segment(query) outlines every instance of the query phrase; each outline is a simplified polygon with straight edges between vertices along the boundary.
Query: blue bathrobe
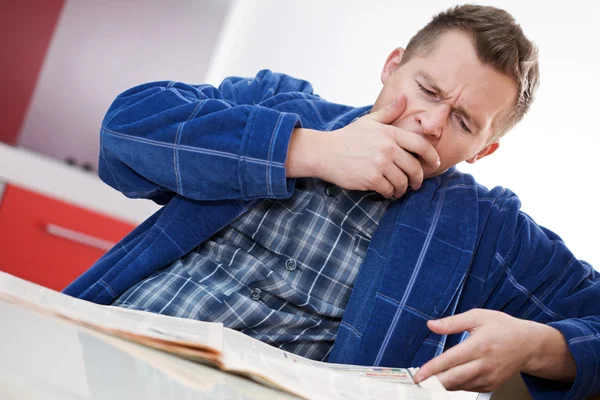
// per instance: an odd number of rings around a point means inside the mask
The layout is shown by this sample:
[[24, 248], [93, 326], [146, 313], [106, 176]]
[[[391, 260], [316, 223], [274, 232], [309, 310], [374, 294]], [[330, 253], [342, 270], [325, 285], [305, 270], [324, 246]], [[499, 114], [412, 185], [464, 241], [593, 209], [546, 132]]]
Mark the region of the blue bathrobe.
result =
[[[498, 310], [520, 318], [545, 323], [561, 331], [577, 364], [577, 378], [571, 385], [523, 375], [534, 398], [580, 398], [600, 391], [600, 275], [588, 264], [575, 258], [556, 234], [540, 226], [521, 210], [518, 196], [500, 186], [490, 190], [476, 183], [473, 177], [452, 168], [440, 176], [426, 180], [418, 191], [410, 192], [389, 207], [373, 237], [360, 270], [329, 359], [329, 362], [402, 367], [419, 366], [461, 341], [466, 335], [438, 336], [427, 329], [426, 321], [480, 308]], [[99, 177], [130, 198], [148, 198], [165, 206], [145, 221], [64, 290], [66, 294], [108, 305], [128, 288], [191, 251], [264, 198], [282, 199], [292, 196], [295, 180], [286, 178], [285, 163], [292, 130], [300, 126], [325, 132], [341, 128], [369, 111], [371, 107], [355, 108], [328, 102], [313, 93], [310, 83], [265, 70], [252, 79], [228, 78], [218, 87], [158, 81], [133, 88], [117, 97], [102, 123]]]

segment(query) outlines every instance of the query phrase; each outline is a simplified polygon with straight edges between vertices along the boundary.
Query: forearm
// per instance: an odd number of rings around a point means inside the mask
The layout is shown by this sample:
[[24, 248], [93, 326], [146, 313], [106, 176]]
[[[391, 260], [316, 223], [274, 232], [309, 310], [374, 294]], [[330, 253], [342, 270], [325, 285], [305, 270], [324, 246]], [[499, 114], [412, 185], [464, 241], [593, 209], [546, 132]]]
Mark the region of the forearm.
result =
[[561, 332], [550, 326], [532, 321], [528, 321], [531, 325], [531, 339], [532, 347], [524, 369], [522, 372], [542, 378], [559, 381], [574, 381], [576, 374], [576, 364], [570, 352], [566, 341]]
[[322, 167], [320, 164], [320, 154], [327, 145], [323, 142], [326, 138], [326, 134], [315, 130], [302, 128], [296, 128], [293, 132], [289, 144], [287, 158], [285, 164], [287, 178], [310, 177], [320, 177], [319, 171]]

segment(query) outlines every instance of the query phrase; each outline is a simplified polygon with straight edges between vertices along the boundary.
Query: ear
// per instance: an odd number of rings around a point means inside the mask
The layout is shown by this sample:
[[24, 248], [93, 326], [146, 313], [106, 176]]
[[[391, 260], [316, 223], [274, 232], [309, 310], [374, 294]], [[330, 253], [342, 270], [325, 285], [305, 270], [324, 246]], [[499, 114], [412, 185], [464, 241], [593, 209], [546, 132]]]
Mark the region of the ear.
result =
[[398, 68], [403, 57], [405, 51], [402, 47], [398, 47], [391, 52], [387, 59], [381, 74], [381, 82], [385, 85], [388, 80]]
[[469, 163], [475, 163], [476, 161], [492, 154], [499, 148], [500, 143], [499, 142], [495, 142], [488, 145], [481, 150], [476, 154], [470, 158], [466, 160]]

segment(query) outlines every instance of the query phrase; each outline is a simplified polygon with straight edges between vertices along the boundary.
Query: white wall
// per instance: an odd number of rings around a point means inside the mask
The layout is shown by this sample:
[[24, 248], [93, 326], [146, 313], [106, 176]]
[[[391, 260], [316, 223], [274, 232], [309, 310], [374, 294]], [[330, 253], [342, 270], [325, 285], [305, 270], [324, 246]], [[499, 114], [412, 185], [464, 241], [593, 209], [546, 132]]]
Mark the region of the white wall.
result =
[[[560, 234], [576, 255], [600, 269], [599, 235], [595, 231], [600, 225], [595, 186], [600, 169], [596, 153], [600, 145], [598, 124], [600, 84], [598, 76], [600, 69], [600, 30], [594, 1], [575, 0], [567, 2], [549, 1], [502, 0], [477, 3], [493, 5], [509, 10], [540, 49], [541, 84], [536, 101], [527, 117], [503, 142], [498, 153], [472, 166], [461, 165], [460, 169], [474, 174], [486, 186], [502, 185], [510, 188], [521, 197], [524, 210], [540, 223]], [[366, 1], [278, 0], [238, 0], [232, 9], [206, 81], [216, 84], [227, 75], [251, 76], [264, 67], [311, 81], [317, 93], [329, 100], [359, 106], [373, 103], [380, 89], [380, 71], [389, 52], [397, 46], [404, 46], [410, 37], [436, 13], [457, 3], [450, 1], [437, 0], [428, 2], [391, 0]]]
[[171, 3], [160, 0], [114, 0], [92, 1], [66, 0], [44, 62], [19, 138], [18, 145], [61, 159], [73, 158], [80, 164], [87, 163], [94, 167], [97, 165], [101, 120], [116, 95], [133, 86], [150, 81], [177, 80], [188, 82], [201, 82], [206, 75], [210, 60], [231, 0], [208, 1], [180, 0]]

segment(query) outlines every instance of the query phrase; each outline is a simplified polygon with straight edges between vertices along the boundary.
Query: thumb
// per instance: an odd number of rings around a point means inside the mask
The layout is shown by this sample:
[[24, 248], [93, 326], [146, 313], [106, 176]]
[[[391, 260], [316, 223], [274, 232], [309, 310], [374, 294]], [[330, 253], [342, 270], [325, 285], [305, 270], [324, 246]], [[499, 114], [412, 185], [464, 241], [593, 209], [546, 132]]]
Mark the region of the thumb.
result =
[[461, 333], [465, 331], [469, 331], [475, 328], [479, 325], [481, 318], [478, 318], [476, 311], [470, 311], [441, 319], [428, 321], [427, 324], [428, 328], [435, 333], [440, 334], [452, 334]]
[[392, 102], [372, 113], [367, 116], [368, 118], [376, 121], [383, 124], [390, 124], [397, 119], [402, 115], [406, 108], [407, 101], [405, 95], [400, 95]]

